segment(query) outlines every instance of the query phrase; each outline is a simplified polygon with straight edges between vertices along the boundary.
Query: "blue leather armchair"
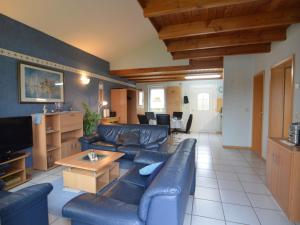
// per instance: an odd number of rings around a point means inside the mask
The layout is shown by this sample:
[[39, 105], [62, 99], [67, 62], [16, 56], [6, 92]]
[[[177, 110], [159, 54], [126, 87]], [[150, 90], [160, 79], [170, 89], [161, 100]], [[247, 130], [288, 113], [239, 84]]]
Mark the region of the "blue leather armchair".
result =
[[[81, 145], [83, 150], [91, 149], [95, 149], [111, 151], [116, 151], [120, 152], [125, 153], [124, 158], [132, 160], [138, 152], [145, 150], [158, 151], [166, 151], [167, 147], [168, 130], [168, 126], [139, 125], [123, 124], [101, 125], [103, 124], [97, 126], [97, 135], [89, 138], [83, 137], [80, 138]], [[132, 145], [118, 145], [117, 143], [118, 135], [126, 133], [130, 133], [130, 132], [138, 134], [138, 144]]]
[[18, 191], [13, 193], [5, 191], [0, 191], [0, 224], [3, 225], [48, 225], [48, 215], [47, 196], [53, 188], [51, 184], [45, 183], [47, 184], [40, 184], [31, 186]]
[[[134, 161], [136, 165], [129, 172], [117, 181], [112, 187], [97, 194], [83, 194], [73, 199], [66, 204], [63, 209], [63, 216], [71, 218], [73, 225], [96, 225], [100, 224], [113, 225], [182, 225], [189, 196], [189, 194], [194, 194], [195, 186], [195, 151], [196, 139], [187, 139], [180, 143], [174, 154], [169, 155], [159, 152], [152, 152], [156, 155], [151, 155], [151, 152], [140, 152], [136, 157]], [[153, 176], [143, 176], [139, 175], [139, 169], [147, 164], [164, 160], [162, 168]]]

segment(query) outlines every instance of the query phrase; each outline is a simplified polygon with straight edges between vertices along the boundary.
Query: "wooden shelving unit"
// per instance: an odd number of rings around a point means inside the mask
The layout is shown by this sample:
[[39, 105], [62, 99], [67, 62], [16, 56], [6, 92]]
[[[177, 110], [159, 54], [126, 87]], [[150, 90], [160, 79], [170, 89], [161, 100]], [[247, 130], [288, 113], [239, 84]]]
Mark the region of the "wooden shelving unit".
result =
[[80, 151], [80, 144], [77, 139], [83, 135], [83, 114], [80, 112], [63, 112], [61, 113], [51, 113], [43, 115], [42, 116], [40, 125], [33, 122], [33, 168], [41, 170], [47, 170], [51, 169], [55, 167], [55, 161], [73, 154]]
[[25, 162], [26, 156], [27, 158], [29, 154], [25, 154], [24, 152], [24, 155], [22, 155], [13, 159], [0, 163], [0, 165], [8, 165], [8, 169], [6, 170], [4, 175], [0, 176], [0, 179], [4, 181], [5, 183], [5, 190], [7, 190], [19, 185], [27, 181], [26, 170]]

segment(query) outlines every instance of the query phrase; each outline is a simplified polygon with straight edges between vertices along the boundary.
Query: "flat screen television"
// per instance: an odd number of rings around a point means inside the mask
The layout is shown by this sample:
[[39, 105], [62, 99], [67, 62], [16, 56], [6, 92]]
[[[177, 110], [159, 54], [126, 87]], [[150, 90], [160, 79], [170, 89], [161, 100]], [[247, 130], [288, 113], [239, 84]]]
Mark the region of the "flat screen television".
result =
[[16, 117], [4, 118], [0, 118], [0, 158], [2, 158], [6, 157], [26, 148], [31, 147], [32, 147], [33, 143], [32, 136], [32, 121], [31, 116], [26, 116], [22, 117]]

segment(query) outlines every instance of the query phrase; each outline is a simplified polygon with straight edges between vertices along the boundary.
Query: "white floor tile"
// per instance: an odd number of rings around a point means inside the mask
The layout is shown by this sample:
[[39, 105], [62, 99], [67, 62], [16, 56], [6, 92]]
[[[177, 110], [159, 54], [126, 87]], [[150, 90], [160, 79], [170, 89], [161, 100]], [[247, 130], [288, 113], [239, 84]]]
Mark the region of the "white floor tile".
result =
[[255, 210], [262, 225], [295, 225], [287, 219], [287, 218], [282, 212], [278, 211], [271, 210], [261, 209], [256, 208]]
[[193, 202], [194, 199], [193, 196], [190, 196], [188, 202], [186, 212], [186, 214], [192, 214]]
[[66, 219], [61, 217], [59, 218], [52, 223], [51, 225], [71, 225], [71, 221], [68, 219]]
[[216, 178], [216, 175], [214, 171], [212, 170], [201, 169], [197, 169], [196, 171], [196, 175], [201, 177]]
[[240, 191], [244, 191], [244, 190], [240, 182], [238, 181], [225, 180], [219, 179], [218, 182], [219, 188], [222, 190], [229, 190]]
[[242, 185], [247, 193], [261, 194], [270, 195], [270, 193], [266, 186], [267, 185], [257, 183], [247, 182], [242, 182]]
[[253, 207], [261, 208], [265, 209], [280, 210], [281, 210], [277, 203], [276, 202], [273, 198], [272, 196], [268, 195], [260, 195], [248, 193], [249, 194], [247, 194], [250, 200]]
[[206, 200], [218, 201], [222, 200], [220, 198], [219, 190], [218, 189], [208, 188], [200, 187], [196, 187], [195, 196], [195, 198], [198, 198]]
[[234, 222], [238, 223], [256, 225], [260, 225], [260, 224], [256, 215], [252, 207], [243, 206], [228, 204], [223, 204], [223, 207], [226, 221]]
[[244, 174], [238, 174], [238, 176], [240, 180], [240, 181], [245, 182], [261, 183], [262, 183], [262, 181], [258, 175]]
[[242, 205], [251, 206], [251, 204], [246, 194], [247, 193], [234, 191], [228, 190], [222, 190], [220, 191], [221, 195], [221, 199], [223, 203], [228, 203]]
[[15, 192], [24, 188], [34, 185], [34, 183], [33, 183], [29, 181], [30, 182], [27, 182], [14, 188], [9, 190], [11, 192]]
[[239, 180], [237, 175], [235, 173], [225, 172], [216, 172], [217, 178], [219, 179], [230, 180], [237, 181]]
[[185, 214], [184, 222], [183, 225], [191, 225], [191, 218], [192, 216], [188, 214]]
[[49, 220], [49, 224], [52, 224], [57, 218], [58, 220], [58, 217], [50, 213], [48, 215]]
[[191, 225], [226, 225], [224, 221], [212, 219], [198, 216], [192, 216], [192, 221]]
[[196, 180], [196, 185], [200, 187], [216, 188], [218, 188], [218, 184], [216, 179], [203, 177], [197, 177]]
[[195, 215], [207, 217], [211, 218], [216, 219], [224, 220], [224, 216], [222, 207], [222, 203], [210, 201], [198, 199], [194, 199], [193, 211], [193, 215]]

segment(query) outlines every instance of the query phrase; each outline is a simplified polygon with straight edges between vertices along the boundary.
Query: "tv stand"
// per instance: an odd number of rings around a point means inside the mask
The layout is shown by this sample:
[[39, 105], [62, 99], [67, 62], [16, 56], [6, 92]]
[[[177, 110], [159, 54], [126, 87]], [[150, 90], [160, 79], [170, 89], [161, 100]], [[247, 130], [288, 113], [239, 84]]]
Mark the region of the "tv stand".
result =
[[15, 154], [10, 154], [10, 159], [8, 159], [4, 161], [4, 159], [1, 159], [0, 166], [0, 168], [5, 168], [1, 171], [0, 175], [0, 179], [4, 181], [5, 185], [5, 190], [7, 190], [19, 185], [27, 181], [26, 168], [25, 163], [25, 159], [30, 155], [27, 153], [13, 153]]
[[[25, 153], [21, 152], [22, 153], [18, 152], [16, 153], [8, 153], [0, 156], [0, 163], [1, 163], [17, 158], [25, 155]], [[0, 165], [0, 169], [1, 171], [1, 167]]]

